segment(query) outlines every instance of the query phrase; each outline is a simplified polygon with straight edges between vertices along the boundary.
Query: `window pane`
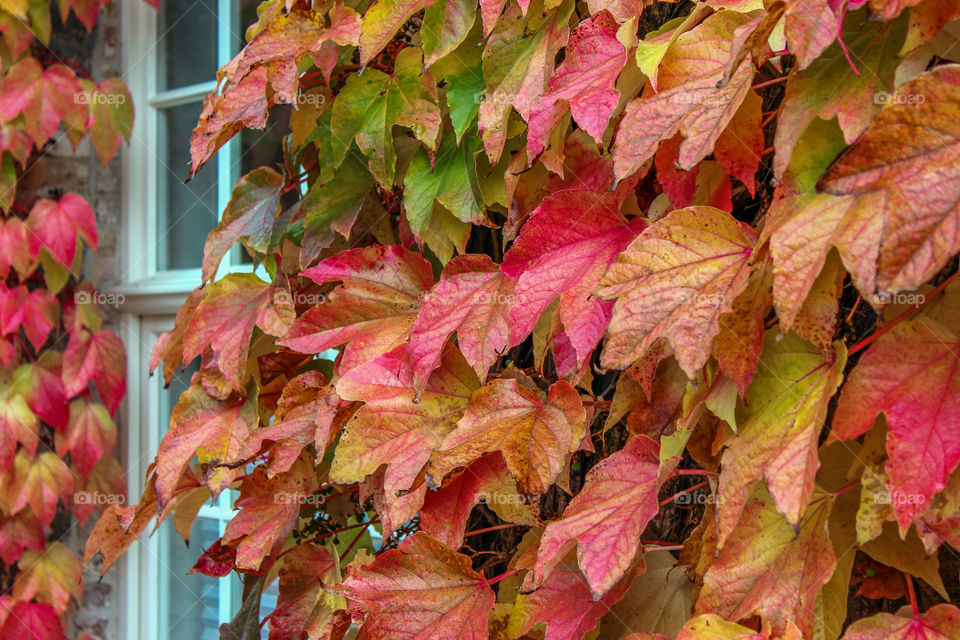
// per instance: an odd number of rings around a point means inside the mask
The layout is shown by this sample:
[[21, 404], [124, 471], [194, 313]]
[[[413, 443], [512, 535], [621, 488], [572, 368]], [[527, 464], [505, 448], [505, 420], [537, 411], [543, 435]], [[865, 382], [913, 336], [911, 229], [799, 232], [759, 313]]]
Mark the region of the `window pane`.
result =
[[157, 84], [160, 91], [214, 80], [217, 67], [217, 19], [216, 14], [217, 0], [165, 0], [160, 3], [158, 25], [158, 51]]
[[235, 0], [235, 6], [237, 6], [237, 11], [234, 32], [234, 38], [233, 51], [238, 53], [246, 44], [246, 31], [249, 26], [257, 22], [258, 18], [256, 11], [262, 0]]
[[216, 225], [218, 217], [216, 178], [216, 160], [211, 160], [191, 182], [184, 184], [189, 170], [189, 141], [200, 111], [200, 102], [163, 109], [159, 113], [158, 138], [161, 148], [157, 171], [158, 189], [157, 270], [200, 268], [206, 236]]
[[[163, 437], [168, 429], [173, 408], [184, 391], [189, 388], [192, 376], [199, 370], [199, 360], [195, 359], [185, 370], [177, 372], [171, 380], [169, 387], [160, 389], [158, 413], [159, 419], [159, 438]], [[160, 385], [160, 377], [158, 376], [156, 384]]]
[[[279, 171], [283, 165], [283, 152], [282, 141], [289, 124], [290, 107], [286, 105], [280, 105], [271, 109], [265, 130], [244, 129], [239, 133], [240, 147], [239, 170], [241, 176], [260, 167], [270, 167]], [[253, 261], [249, 253], [241, 246], [237, 251], [235, 260], [243, 264], [251, 264]], [[281, 201], [284, 206], [288, 206], [297, 200], [297, 193], [289, 193]]]
[[160, 568], [162, 585], [164, 585], [160, 637], [173, 639], [186, 638], [201, 640], [218, 640], [219, 614], [219, 601], [220, 587], [218, 579], [200, 574], [187, 575], [202, 552], [201, 546], [207, 547], [219, 538], [219, 524], [217, 520], [200, 517], [195, 522], [191, 531], [189, 548], [185, 548], [182, 540], [173, 528], [165, 523], [160, 529], [161, 543]]

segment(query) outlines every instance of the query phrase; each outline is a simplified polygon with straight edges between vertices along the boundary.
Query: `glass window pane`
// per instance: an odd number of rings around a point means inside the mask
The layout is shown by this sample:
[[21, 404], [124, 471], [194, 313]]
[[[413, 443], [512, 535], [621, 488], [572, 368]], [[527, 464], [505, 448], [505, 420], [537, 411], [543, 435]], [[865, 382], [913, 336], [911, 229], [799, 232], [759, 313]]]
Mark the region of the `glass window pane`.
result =
[[[173, 409], [183, 392], [189, 388], [192, 377], [199, 369], [200, 360], [195, 360], [183, 370], [176, 373], [171, 380], [169, 387], [160, 389], [158, 413], [159, 419], [159, 437], [162, 439], [168, 429]], [[156, 384], [161, 385], [161, 378], [157, 376]]]
[[233, 52], [239, 52], [246, 44], [246, 31], [249, 26], [257, 22], [258, 18], [257, 13], [257, 8], [260, 4], [262, 0], [235, 0], [235, 6], [237, 6], [237, 10], [234, 16], [236, 18], [234, 22], [235, 28], [233, 29], [234, 35]]
[[217, 0], [164, 0], [159, 7], [157, 42], [158, 51], [157, 84], [160, 91], [214, 80], [217, 67]]
[[[269, 167], [281, 172], [283, 165], [283, 138], [289, 126], [289, 116], [291, 108], [289, 105], [277, 105], [270, 110], [266, 128], [262, 130], [243, 129], [238, 136], [240, 149], [239, 166], [239, 177], [261, 167]], [[254, 261], [245, 249], [238, 247], [234, 261], [243, 264], [250, 264]], [[289, 206], [297, 201], [297, 194], [291, 191], [281, 201], [283, 206]]]
[[198, 517], [191, 531], [189, 548], [184, 546], [183, 541], [172, 527], [165, 524], [160, 530], [161, 544], [160, 562], [161, 582], [164, 587], [160, 638], [188, 638], [200, 640], [218, 640], [219, 614], [219, 602], [220, 590], [219, 579], [199, 574], [188, 574], [202, 551], [201, 547], [207, 547], [220, 537], [218, 520]]
[[158, 193], [157, 270], [199, 268], [202, 262], [203, 248], [207, 235], [216, 225], [218, 217], [216, 160], [211, 160], [191, 182], [184, 184], [189, 170], [189, 141], [200, 111], [200, 102], [163, 109], [159, 112], [158, 138], [161, 148], [157, 169]]

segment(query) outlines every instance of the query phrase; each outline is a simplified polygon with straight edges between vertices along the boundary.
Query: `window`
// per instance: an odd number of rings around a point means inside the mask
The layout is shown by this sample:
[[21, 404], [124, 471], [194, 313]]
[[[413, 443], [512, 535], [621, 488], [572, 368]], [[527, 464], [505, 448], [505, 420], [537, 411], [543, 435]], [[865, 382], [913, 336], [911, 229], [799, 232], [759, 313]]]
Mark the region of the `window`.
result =
[[[127, 81], [137, 110], [128, 156], [125, 192], [128, 237], [132, 239], [124, 264], [125, 284], [143, 295], [176, 289], [188, 291], [198, 284], [204, 240], [228, 202], [233, 184], [241, 174], [279, 158], [280, 141], [267, 133], [245, 131], [232, 140], [188, 183], [189, 141], [206, 94], [214, 88], [216, 70], [231, 59], [243, 46], [243, 26], [255, 22], [258, 0], [164, 0], [157, 11], [139, 5], [124, 10]], [[240, 250], [227, 255], [221, 268], [227, 271], [249, 262]]]
[[[151, 348], [160, 334], [172, 327], [175, 313], [191, 290], [199, 284], [204, 241], [229, 200], [232, 185], [241, 174], [278, 158], [280, 143], [268, 134], [245, 132], [226, 145], [190, 182], [185, 182], [189, 167], [189, 140], [205, 95], [214, 88], [216, 70], [243, 47], [243, 26], [255, 21], [258, 0], [164, 0], [156, 12], [144, 3], [123, 5], [125, 75], [137, 112], [129, 148], [125, 150], [122, 281], [114, 292], [122, 295], [120, 324], [128, 356], [128, 394], [123, 415], [122, 457], [131, 497], [140, 496], [146, 471], [167, 428], [174, 403], [189, 383], [193, 370], [180, 372], [166, 390], [161, 376], [147, 376]], [[137, 542], [120, 563], [124, 584], [121, 612], [122, 636], [146, 640], [217, 639], [219, 625], [232, 619], [240, 604], [241, 584], [235, 576], [223, 580], [187, 573], [202, 551], [221, 535], [232, 514], [232, 495], [225, 491], [216, 502], [203, 505], [194, 524], [187, 549], [170, 522], [165, 522], [156, 533]], [[239, 249], [225, 257], [220, 271], [250, 270], [249, 261]], [[262, 596], [264, 610], [275, 607], [276, 582]]]

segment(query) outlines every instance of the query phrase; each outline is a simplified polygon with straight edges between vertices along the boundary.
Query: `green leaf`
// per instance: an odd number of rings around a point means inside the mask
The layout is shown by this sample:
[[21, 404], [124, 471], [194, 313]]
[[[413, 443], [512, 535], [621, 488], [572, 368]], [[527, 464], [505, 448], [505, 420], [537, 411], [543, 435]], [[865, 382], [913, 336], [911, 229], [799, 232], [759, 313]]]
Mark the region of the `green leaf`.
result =
[[221, 260], [228, 250], [241, 240], [252, 250], [263, 253], [268, 249], [279, 204], [280, 191], [283, 184], [283, 178], [273, 169], [262, 167], [251, 172], [240, 178], [234, 187], [230, 199], [218, 225], [210, 234], [204, 247], [203, 278], [206, 282], [214, 277]]
[[351, 76], [334, 104], [331, 125], [333, 135], [331, 145], [335, 167], [343, 162], [353, 139], [368, 158], [371, 171], [381, 185], [388, 189], [393, 187], [396, 168], [396, 153], [393, 142], [393, 126], [401, 126], [411, 129], [416, 137], [430, 149], [436, 149], [439, 140], [441, 120], [435, 80], [429, 72], [422, 73], [421, 53], [418, 49], [410, 47], [398, 53], [392, 77], [373, 69]]
[[430, 66], [435, 61], [445, 56], [454, 50], [467, 36], [476, 19], [477, 4], [472, 0], [446, 0], [442, 2], [438, 2], [427, 8], [421, 28], [421, 35], [426, 66]]
[[432, 244], [434, 236], [443, 235], [443, 230], [437, 228], [439, 218], [434, 215], [435, 201], [463, 222], [481, 224], [486, 219], [479, 191], [474, 157], [480, 146], [479, 138], [469, 137], [459, 147], [455, 146], [452, 136], [444, 136], [432, 168], [426, 152], [422, 148], [414, 155], [406, 174], [404, 188], [404, 203], [410, 225], [417, 239]]
[[351, 152], [337, 170], [335, 178], [324, 182], [318, 181], [313, 184], [301, 203], [300, 208], [306, 215], [306, 225], [312, 230], [323, 232], [333, 228], [346, 238], [368, 192], [374, 185], [374, 178], [358, 153]]

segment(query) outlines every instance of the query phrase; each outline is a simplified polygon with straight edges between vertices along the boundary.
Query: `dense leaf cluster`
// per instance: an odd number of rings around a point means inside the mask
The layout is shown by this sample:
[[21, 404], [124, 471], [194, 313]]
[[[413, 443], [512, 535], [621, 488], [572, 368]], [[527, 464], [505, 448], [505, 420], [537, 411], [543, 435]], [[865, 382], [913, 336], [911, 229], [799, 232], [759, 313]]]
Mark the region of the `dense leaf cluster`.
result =
[[[166, 377], [199, 358], [199, 370], [177, 405], [139, 504], [104, 513], [86, 550], [109, 567], [155, 518], [171, 519], [185, 538], [202, 499], [235, 490], [237, 513], [195, 568], [210, 575], [244, 574], [246, 603], [224, 636], [250, 638], [263, 625], [273, 639], [342, 638], [354, 623], [359, 639], [802, 638], [960, 638], [960, 616], [940, 575], [937, 551], [960, 547], [960, 377], [960, 293], [951, 284], [960, 247], [960, 73], [956, 3], [940, 0], [720, 0], [653, 4], [638, 0], [379, 0], [372, 2], [269, 0], [261, 5], [243, 51], [220, 71], [190, 141], [194, 174], [238, 131], [288, 117], [284, 162], [243, 175], [204, 251], [204, 278], [153, 352]], [[848, 618], [848, 593], [909, 603], [912, 612]], [[254, 259], [256, 272], [217, 275], [222, 256], [240, 242]], [[268, 581], [279, 580], [279, 605], [261, 622], [256, 604]]]

